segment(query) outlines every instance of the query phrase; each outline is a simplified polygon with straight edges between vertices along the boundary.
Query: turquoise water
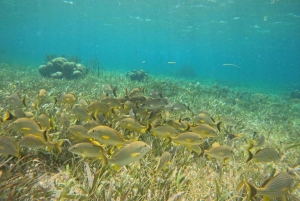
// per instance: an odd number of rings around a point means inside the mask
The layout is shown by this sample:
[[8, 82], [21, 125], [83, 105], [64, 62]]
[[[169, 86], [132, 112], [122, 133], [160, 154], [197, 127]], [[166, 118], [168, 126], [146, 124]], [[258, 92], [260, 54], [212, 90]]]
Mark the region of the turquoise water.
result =
[[[300, 1], [294, 0], [281, 1], [277, 0], [208, 0], [153, 0], [149, 1], [141, 0], [76, 0], [72, 1], [50, 0], [0, 0], [0, 19], [1, 29], [0, 36], [1, 62], [11, 62], [30, 65], [36, 68], [45, 62], [45, 54], [56, 54], [75, 55], [81, 58], [84, 64], [90, 58], [96, 55], [101, 61], [106, 70], [115, 70], [126, 72], [135, 69], [143, 69], [153, 75], [174, 75], [174, 71], [189, 66], [195, 69], [196, 79], [222, 80], [241, 83], [278, 88], [285, 86], [296, 89], [299, 85], [300, 71]], [[224, 66], [222, 64], [233, 64], [238, 66]], [[168, 62], [176, 62], [176, 64], [168, 64]]]

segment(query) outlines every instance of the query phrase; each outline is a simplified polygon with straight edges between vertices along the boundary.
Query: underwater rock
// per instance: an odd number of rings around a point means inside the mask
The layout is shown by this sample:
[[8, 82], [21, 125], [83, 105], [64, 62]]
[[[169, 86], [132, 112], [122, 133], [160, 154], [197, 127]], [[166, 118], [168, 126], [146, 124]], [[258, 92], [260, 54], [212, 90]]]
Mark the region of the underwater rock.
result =
[[73, 72], [72, 76], [75, 78], [82, 76], [82, 73], [79, 71], [77, 70]]
[[73, 76], [73, 72], [76, 71], [76, 64], [73, 62], [66, 62], [64, 63], [63, 63], [62, 67], [61, 65], [62, 73], [66, 76], [64, 77], [71, 78]]
[[296, 91], [291, 92], [291, 98], [296, 98], [300, 99], [300, 92], [298, 90], [294, 90]]
[[58, 71], [58, 72], [51, 74], [51, 77], [54, 78], [60, 78], [58, 79], [62, 78], [63, 74], [63, 73]]
[[73, 62], [69, 62], [66, 58], [61, 57], [57, 57], [46, 63], [48, 64], [39, 66], [39, 73], [44, 77], [55, 78], [59, 79], [63, 78], [70, 79], [78, 78], [82, 77], [88, 73], [88, 70], [82, 64]]
[[48, 70], [46, 65], [41, 65], [39, 68], [39, 72], [42, 76], [47, 77], [48, 75]]
[[145, 80], [148, 76], [146, 72], [143, 70], [134, 70], [130, 72], [125, 73], [127, 74], [125, 75], [128, 76], [131, 80], [136, 81], [134, 80], [138, 81], [142, 81]]
[[81, 63], [77, 63], [76, 65], [76, 69], [79, 70], [79, 71], [85, 73], [83, 72], [87, 71], [87, 67], [86, 69]]
[[62, 65], [66, 62], [68, 62], [67, 59], [66, 59], [62, 57], [58, 57], [51, 60], [51, 61], [54, 65], [61, 66]]

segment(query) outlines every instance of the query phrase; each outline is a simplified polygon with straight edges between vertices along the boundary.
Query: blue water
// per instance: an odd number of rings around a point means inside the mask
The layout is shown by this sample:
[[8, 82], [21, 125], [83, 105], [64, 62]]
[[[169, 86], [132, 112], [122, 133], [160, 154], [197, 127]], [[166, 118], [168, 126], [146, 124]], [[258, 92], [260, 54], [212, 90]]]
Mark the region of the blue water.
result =
[[[196, 68], [197, 79], [220, 79], [237, 82], [271, 86], [276, 87], [286, 85], [299, 85], [300, 71], [300, 1], [294, 0], [187, 0], [79, 0], [70, 1], [51, 0], [0, 0], [0, 49], [6, 52], [0, 56], [1, 62], [17, 62], [38, 67], [45, 62], [45, 54], [55, 54], [76, 55], [82, 59], [84, 64], [87, 60], [95, 55], [101, 60], [106, 70], [117, 70], [124, 72], [134, 69], [143, 69], [151, 74], [171, 75], [173, 71], [188, 65]], [[234, 64], [241, 67], [225, 66], [221, 64]], [[167, 64], [171, 61], [177, 64]]]

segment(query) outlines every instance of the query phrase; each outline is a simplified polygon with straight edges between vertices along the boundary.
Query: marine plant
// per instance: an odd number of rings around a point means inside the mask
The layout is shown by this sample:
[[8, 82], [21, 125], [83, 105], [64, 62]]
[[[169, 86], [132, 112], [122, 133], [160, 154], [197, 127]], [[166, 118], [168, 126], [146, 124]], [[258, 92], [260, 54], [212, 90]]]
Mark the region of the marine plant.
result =
[[70, 62], [79, 63], [83, 63], [81, 62], [81, 58], [79, 58], [79, 57], [74, 55], [70, 55], [69, 57], [63, 57], [68, 59], [67, 60]]
[[98, 60], [97, 55], [96, 55], [92, 57], [87, 61], [87, 62], [86, 66], [88, 70], [92, 72], [97, 73], [98, 78], [102, 73], [104, 69], [103, 65], [102, 64], [101, 60]]
[[[58, 57], [57, 56], [56, 54], [46, 54], [45, 57], [48, 62], [50, 62], [54, 59]], [[60, 56], [64, 58], [66, 57], [62, 56]]]
[[[193, 84], [189, 81], [163, 77], [151, 77], [146, 83], [128, 80], [122, 73], [103, 71], [103, 79], [98, 79], [95, 74], [88, 74], [87, 79], [83, 79], [79, 82], [75, 80], [40, 78], [37, 72], [22, 66], [7, 64], [1, 64], [0, 75], [6, 75], [1, 77], [0, 102], [1, 120], [0, 131], [1, 135], [9, 136], [18, 142], [23, 138], [23, 134], [10, 129], [8, 120], [3, 123], [7, 110], [15, 115], [15, 107], [8, 101], [11, 94], [16, 93], [23, 99], [26, 105], [19, 106], [25, 112], [32, 113], [35, 120], [41, 114], [48, 114], [54, 126], [49, 133], [53, 142], [62, 139], [69, 139], [62, 145], [62, 154], [44, 149], [33, 149], [20, 146], [21, 157], [0, 155], [0, 197], [4, 200], [168, 200], [214, 200], [235, 201], [246, 200], [248, 193], [243, 181], [245, 180], [256, 186], [260, 186], [267, 180], [280, 172], [285, 172], [289, 167], [289, 173], [293, 176], [294, 182], [286, 196], [288, 200], [297, 200], [300, 194], [299, 187], [299, 167], [300, 163], [299, 154], [299, 103], [290, 101], [289, 94], [272, 94], [258, 90], [252, 91], [242, 86], [238, 88], [228, 87], [222, 96], [222, 87], [209, 86], [203, 82]], [[125, 97], [125, 86], [129, 90], [138, 87], [142, 88], [146, 87], [146, 93], [141, 95], [148, 97], [150, 89], [167, 91], [172, 89], [178, 91], [168, 96], [172, 102], [188, 103], [196, 115], [202, 112], [209, 113], [217, 122], [225, 117], [234, 117], [237, 125], [229, 129], [225, 129], [225, 125], [221, 123], [221, 130], [215, 138], [207, 138], [202, 148], [207, 151], [215, 141], [234, 150], [234, 155], [228, 160], [209, 159], [192, 151], [181, 145], [175, 146], [172, 142], [166, 145], [166, 140], [148, 133], [141, 134], [138, 139], [152, 146], [152, 150], [142, 158], [139, 162], [130, 164], [116, 171], [113, 167], [104, 165], [100, 158], [83, 158], [69, 152], [68, 148], [76, 142], [71, 139], [67, 128], [63, 127], [58, 117], [63, 112], [69, 114], [71, 125], [80, 124], [85, 120], [78, 121], [73, 113], [73, 107], [69, 104], [53, 104], [54, 97], [60, 98], [62, 94], [75, 94], [77, 105], [80, 100], [93, 101], [106, 96], [100, 88], [108, 83], [118, 83], [117, 97]], [[261, 135], [265, 136], [264, 148], [274, 148], [281, 154], [280, 160], [269, 163], [256, 163], [252, 161], [246, 162], [248, 155], [248, 139], [256, 145]], [[189, 117], [191, 127], [195, 118], [189, 111], [182, 111], [168, 115], [163, 109], [161, 116], [178, 121], [179, 117]], [[167, 151], [171, 154], [171, 159], [164, 169], [157, 173], [154, 171], [161, 154]], [[44, 89], [47, 93], [45, 97], [38, 96], [40, 89]], [[238, 104], [234, 102], [237, 98], [248, 103], [244, 104]], [[114, 119], [118, 120], [118, 109], [114, 108]], [[258, 201], [262, 199], [259, 195], [251, 200]], [[228, 98], [233, 100], [233, 104], [226, 104]], [[126, 136], [130, 136], [131, 132], [125, 131]], [[253, 148], [252, 153], [257, 153]]]

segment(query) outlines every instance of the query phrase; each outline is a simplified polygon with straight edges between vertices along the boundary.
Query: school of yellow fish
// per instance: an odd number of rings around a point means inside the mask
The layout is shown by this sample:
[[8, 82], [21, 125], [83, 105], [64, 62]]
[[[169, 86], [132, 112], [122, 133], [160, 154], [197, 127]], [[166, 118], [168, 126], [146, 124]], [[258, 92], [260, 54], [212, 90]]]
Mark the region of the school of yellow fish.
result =
[[[59, 155], [63, 151], [68, 151], [81, 157], [95, 157], [102, 161], [102, 165], [112, 165], [116, 171], [123, 167], [140, 160], [149, 152], [156, 147], [143, 141], [143, 137], [148, 136], [159, 139], [166, 145], [183, 146], [189, 151], [205, 157], [214, 159], [224, 163], [235, 154], [234, 148], [215, 142], [208, 148], [207, 143], [209, 139], [218, 137], [220, 129], [224, 126], [234, 127], [237, 123], [233, 117], [221, 117], [217, 122], [206, 112], [194, 113], [189, 106], [183, 103], [172, 103], [159, 92], [153, 91], [147, 95], [145, 88], [126, 89], [125, 96], [117, 96], [116, 88], [108, 84], [104, 88], [104, 96], [96, 100], [86, 100], [72, 93], [65, 93], [53, 98], [53, 102], [49, 102], [49, 94], [42, 88], [34, 98], [21, 98], [19, 94], [13, 93], [7, 97], [1, 119], [0, 154], [8, 156], [22, 157], [22, 149], [28, 149], [41, 150]], [[262, 195], [264, 200], [268, 201], [274, 198], [280, 198], [284, 200], [293, 183], [293, 174], [289, 174], [289, 172], [281, 172], [273, 176], [261, 187], [256, 187], [248, 181], [241, 181], [248, 191], [247, 201], [257, 195]], [[249, 163], [253, 162], [265, 163], [277, 161], [282, 157], [275, 148], [270, 147], [264, 148], [265, 137], [261, 136], [258, 142], [248, 141], [248, 147], [246, 151], [249, 156], [245, 161]], [[171, 152], [164, 152], [154, 167], [156, 174], [168, 166], [171, 156]], [[181, 119], [180, 112], [190, 112], [194, 117]], [[228, 138], [237, 138], [243, 136], [240, 134], [230, 134]], [[65, 135], [61, 134], [62, 129], [66, 131]]]

